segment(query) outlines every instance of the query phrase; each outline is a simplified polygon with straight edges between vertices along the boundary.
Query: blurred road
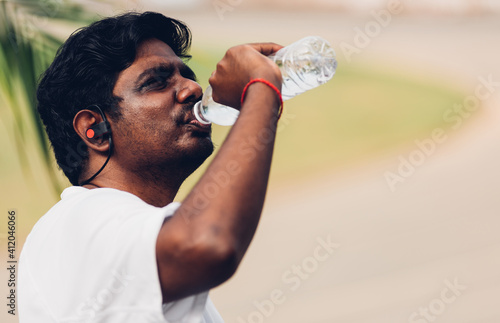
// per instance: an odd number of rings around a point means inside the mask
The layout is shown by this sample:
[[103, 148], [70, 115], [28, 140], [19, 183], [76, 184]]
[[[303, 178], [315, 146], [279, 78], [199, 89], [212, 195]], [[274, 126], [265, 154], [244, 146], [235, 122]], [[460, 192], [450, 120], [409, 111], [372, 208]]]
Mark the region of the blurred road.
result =
[[[414, 139], [427, 142], [429, 155], [410, 142], [406, 151], [396, 151], [366, 165], [296, 183], [292, 178], [287, 186], [271, 186], [263, 218], [249, 252], [235, 277], [212, 293], [213, 300], [228, 322], [272, 322], [303, 323], [351, 322], [362, 323], [412, 322], [489, 323], [500, 322], [500, 197], [500, 143], [500, 73], [498, 35], [500, 20], [496, 17], [455, 18], [451, 17], [420, 18], [396, 16], [371, 39], [369, 45], [350, 57], [352, 61], [372, 63], [379, 61], [428, 80], [440, 80], [463, 88], [465, 94], [474, 96], [478, 87], [482, 102], [471, 119], [464, 109], [462, 120], [452, 121], [457, 126], [441, 135], [441, 142], [428, 143], [432, 135]], [[234, 10], [218, 25], [198, 17], [195, 21], [187, 17], [196, 35], [224, 34], [229, 43], [231, 38], [258, 37], [259, 31], [270, 37], [289, 37], [290, 41], [309, 34], [318, 33], [339, 41], [335, 46], [341, 60], [347, 60], [341, 49], [341, 42], [354, 44], [355, 27], [363, 29], [375, 20], [374, 16], [352, 17], [332, 16], [327, 14], [305, 15], [294, 24], [284, 23], [293, 17], [263, 14], [257, 23], [255, 16]], [[391, 189], [385, 177], [386, 171], [401, 176]], [[458, 105], [468, 103], [472, 110], [474, 101], [466, 96]], [[414, 163], [401, 167], [401, 158]], [[330, 249], [323, 247], [330, 240]]]

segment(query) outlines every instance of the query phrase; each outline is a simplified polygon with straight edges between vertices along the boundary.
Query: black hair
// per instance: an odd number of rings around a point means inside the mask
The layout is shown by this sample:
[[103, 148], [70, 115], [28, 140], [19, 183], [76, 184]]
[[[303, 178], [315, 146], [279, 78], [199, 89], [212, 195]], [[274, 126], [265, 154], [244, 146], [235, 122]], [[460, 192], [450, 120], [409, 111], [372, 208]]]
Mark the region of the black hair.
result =
[[113, 96], [112, 92], [119, 73], [131, 65], [135, 59], [137, 49], [144, 40], [155, 38], [168, 44], [177, 56], [184, 59], [191, 58], [187, 53], [191, 44], [191, 32], [183, 22], [152, 12], [138, 13], [132, 12], [94, 22], [88, 26], [75, 31], [59, 49], [53, 62], [43, 75], [37, 90], [38, 112], [44, 124], [58, 164], [73, 185], [77, 185], [80, 174], [88, 158], [87, 146], [73, 128], [73, 119], [78, 112], [92, 105], [98, 105], [113, 119], [120, 118], [119, 98]]

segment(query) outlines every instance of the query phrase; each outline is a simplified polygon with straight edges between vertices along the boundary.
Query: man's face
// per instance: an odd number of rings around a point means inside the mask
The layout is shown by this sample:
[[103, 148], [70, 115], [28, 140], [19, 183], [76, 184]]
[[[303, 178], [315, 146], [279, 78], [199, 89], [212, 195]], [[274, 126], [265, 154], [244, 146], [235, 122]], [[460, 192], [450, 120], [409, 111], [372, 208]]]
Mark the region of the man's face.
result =
[[112, 94], [122, 99], [120, 103], [121, 118], [112, 123], [113, 135], [115, 146], [114, 154], [121, 162], [126, 164], [127, 169], [138, 171], [151, 168], [168, 166], [197, 168], [213, 152], [213, 145], [211, 139], [211, 127], [202, 125], [193, 118], [192, 107], [202, 96], [202, 88], [194, 81], [195, 75], [173, 51], [168, 45], [156, 39], [144, 41], [138, 48], [136, 58], [132, 65], [120, 73]]

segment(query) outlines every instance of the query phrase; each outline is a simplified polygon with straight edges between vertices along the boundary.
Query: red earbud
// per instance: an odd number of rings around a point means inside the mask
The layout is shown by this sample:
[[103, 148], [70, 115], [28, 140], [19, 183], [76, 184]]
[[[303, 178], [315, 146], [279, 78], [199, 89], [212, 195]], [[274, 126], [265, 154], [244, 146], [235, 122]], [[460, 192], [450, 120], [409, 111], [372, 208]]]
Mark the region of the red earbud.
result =
[[111, 133], [110, 127], [108, 122], [107, 121], [103, 121], [93, 126], [86, 131], [86, 135], [88, 139], [94, 139]]
[[87, 137], [87, 138], [92, 139], [94, 137], [95, 133], [93, 129], [87, 129], [86, 133]]

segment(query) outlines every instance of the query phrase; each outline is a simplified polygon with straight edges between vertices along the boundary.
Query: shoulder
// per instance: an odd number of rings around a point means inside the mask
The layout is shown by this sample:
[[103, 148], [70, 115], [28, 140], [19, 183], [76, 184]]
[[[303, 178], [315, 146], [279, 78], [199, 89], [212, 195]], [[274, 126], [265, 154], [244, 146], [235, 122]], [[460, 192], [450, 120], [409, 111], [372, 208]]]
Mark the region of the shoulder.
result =
[[28, 237], [27, 242], [41, 239], [46, 240], [57, 236], [61, 239], [77, 238], [95, 239], [97, 235], [105, 235], [128, 229], [139, 228], [146, 225], [156, 227], [161, 226], [165, 218], [173, 214], [180, 204], [175, 202], [161, 208], [149, 205], [133, 194], [115, 189], [109, 188], [88, 189], [81, 187], [74, 186], [65, 189], [61, 195], [61, 200], [52, 207], [35, 225]]
[[173, 214], [180, 204], [175, 202], [161, 208], [150, 205], [131, 193], [112, 188], [106, 188], [88, 189], [77, 186], [73, 186], [64, 190], [61, 195], [61, 200], [44, 216], [63, 216], [67, 218], [72, 218], [75, 220], [80, 217], [91, 219], [96, 217], [107, 219], [117, 216], [122, 217], [131, 216], [138, 214], [158, 213], [167, 216]]
[[138, 197], [128, 192], [112, 188], [103, 188], [89, 189], [79, 186], [73, 186], [65, 189], [61, 195], [61, 199], [57, 204], [77, 204], [98, 203], [104, 205], [109, 205], [107, 204], [115, 205], [118, 203], [125, 203], [128, 205], [137, 205], [145, 207], [149, 206], [153, 207], [143, 201]]

